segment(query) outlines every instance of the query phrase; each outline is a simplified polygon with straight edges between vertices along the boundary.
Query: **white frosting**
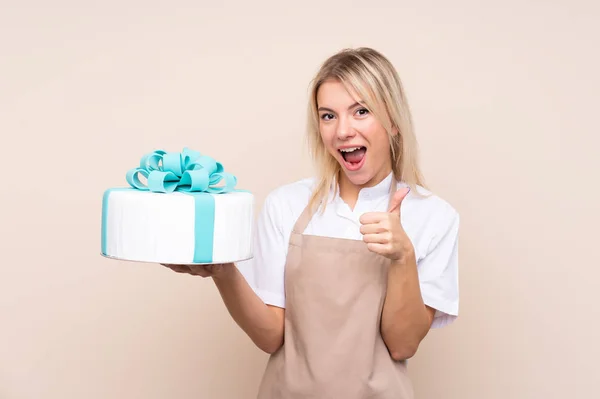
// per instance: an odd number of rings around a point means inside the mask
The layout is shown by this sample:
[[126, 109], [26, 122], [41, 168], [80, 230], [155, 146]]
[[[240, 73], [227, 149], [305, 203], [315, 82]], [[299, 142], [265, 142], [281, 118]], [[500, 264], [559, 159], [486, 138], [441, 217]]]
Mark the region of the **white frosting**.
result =
[[[195, 201], [191, 195], [179, 192], [168, 194], [134, 190], [110, 191], [106, 206], [106, 256], [126, 260], [159, 263], [191, 264], [194, 260], [195, 230]], [[213, 263], [235, 262], [252, 257], [252, 245], [254, 196], [247, 192], [234, 192], [214, 195], [215, 203], [213, 250]]]

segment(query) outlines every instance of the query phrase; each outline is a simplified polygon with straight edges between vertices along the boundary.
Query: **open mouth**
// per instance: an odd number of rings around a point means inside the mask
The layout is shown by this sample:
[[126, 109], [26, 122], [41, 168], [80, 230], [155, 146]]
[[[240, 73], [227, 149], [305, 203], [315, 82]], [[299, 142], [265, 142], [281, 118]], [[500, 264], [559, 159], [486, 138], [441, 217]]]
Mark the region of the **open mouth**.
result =
[[363, 165], [366, 155], [367, 148], [363, 146], [359, 146], [357, 147], [340, 149], [339, 151], [344, 161], [345, 167], [350, 170], [358, 170]]

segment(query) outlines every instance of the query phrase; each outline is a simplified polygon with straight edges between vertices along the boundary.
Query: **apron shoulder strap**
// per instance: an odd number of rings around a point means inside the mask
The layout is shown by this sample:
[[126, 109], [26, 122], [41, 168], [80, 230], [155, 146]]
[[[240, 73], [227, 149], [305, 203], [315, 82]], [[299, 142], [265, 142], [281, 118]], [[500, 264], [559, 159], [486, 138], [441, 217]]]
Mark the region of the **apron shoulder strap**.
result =
[[297, 220], [293, 228], [293, 233], [299, 234], [303, 234], [304, 231], [308, 225], [315, 211], [311, 211], [310, 207], [311, 206], [307, 205]]

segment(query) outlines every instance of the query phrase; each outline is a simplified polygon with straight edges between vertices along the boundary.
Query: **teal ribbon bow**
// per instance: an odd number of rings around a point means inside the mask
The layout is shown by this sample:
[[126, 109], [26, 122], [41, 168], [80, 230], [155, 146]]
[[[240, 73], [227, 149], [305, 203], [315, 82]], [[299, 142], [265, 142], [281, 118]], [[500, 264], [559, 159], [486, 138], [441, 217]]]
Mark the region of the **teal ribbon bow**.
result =
[[[224, 193], [233, 191], [238, 179], [233, 175], [224, 171], [223, 165], [212, 158], [184, 147], [183, 152], [167, 152], [160, 149], [144, 155], [141, 159], [139, 167], [129, 170], [126, 174], [126, 179], [130, 186], [137, 189], [154, 192], [169, 193], [176, 191], [193, 192]], [[147, 181], [147, 185], [142, 184], [138, 175], [144, 176]], [[225, 185], [217, 186], [223, 179]]]

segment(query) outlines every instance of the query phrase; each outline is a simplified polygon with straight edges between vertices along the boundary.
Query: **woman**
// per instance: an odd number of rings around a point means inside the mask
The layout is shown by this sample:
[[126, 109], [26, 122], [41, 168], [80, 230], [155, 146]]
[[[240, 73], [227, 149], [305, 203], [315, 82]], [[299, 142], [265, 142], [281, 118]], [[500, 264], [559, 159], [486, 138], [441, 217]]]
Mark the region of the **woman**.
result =
[[413, 398], [412, 388], [406, 372], [406, 359], [412, 357], [430, 328], [449, 324], [458, 314], [458, 275], [457, 252], [459, 216], [450, 205], [424, 188], [417, 162], [417, 147], [408, 106], [400, 80], [394, 68], [385, 57], [372, 48], [339, 51], [324, 63], [313, 82], [309, 106], [309, 138], [319, 174], [316, 178], [306, 179], [279, 187], [268, 195], [257, 222], [255, 256], [247, 265], [254, 277], [244, 276], [235, 265], [195, 266], [169, 266], [174, 270], [213, 279], [232, 317], [258, 347], [271, 355], [259, 391], [258, 398]]

